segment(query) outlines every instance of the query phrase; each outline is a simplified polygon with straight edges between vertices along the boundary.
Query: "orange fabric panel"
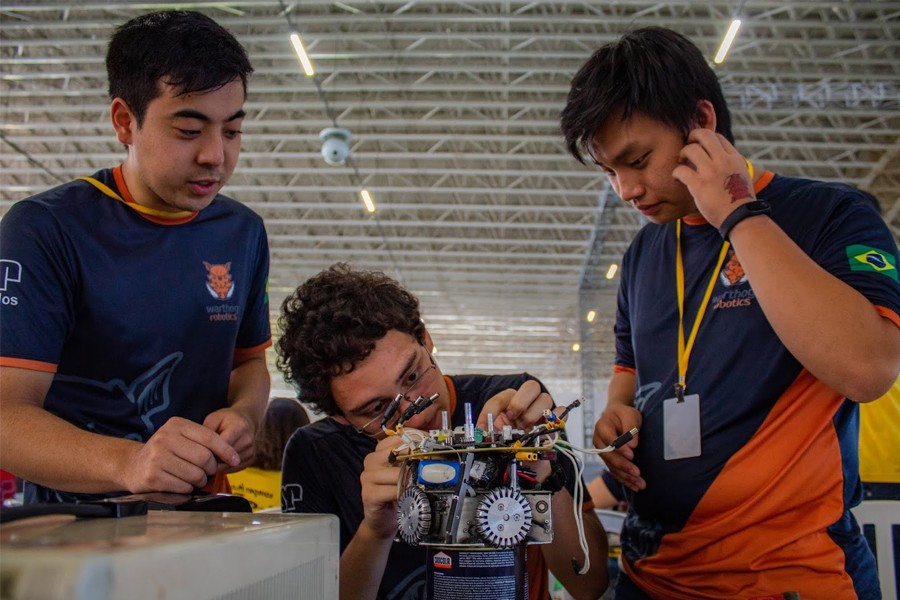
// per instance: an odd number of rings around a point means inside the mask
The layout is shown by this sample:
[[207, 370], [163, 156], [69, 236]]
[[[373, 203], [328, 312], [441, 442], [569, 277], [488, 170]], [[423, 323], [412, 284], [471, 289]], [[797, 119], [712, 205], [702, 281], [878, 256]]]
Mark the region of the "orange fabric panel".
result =
[[803, 598], [856, 598], [852, 582], [844, 569], [845, 555], [824, 530], [843, 514], [843, 486], [841, 453], [832, 418], [844, 399], [804, 370], [776, 403], [756, 434], [728, 461], [681, 531], [664, 536], [656, 555], [625, 565], [627, 573], [651, 595], [680, 600], [748, 598], [797, 590]]
[[269, 340], [251, 348], [235, 348], [234, 353], [234, 361], [235, 365], [239, 364], [256, 353], [263, 351], [273, 344], [270, 338]]
[[21, 359], [9, 357], [0, 357], [0, 366], [12, 367], [51, 373], [56, 373], [57, 369], [57, 365], [45, 362], [26, 359]]

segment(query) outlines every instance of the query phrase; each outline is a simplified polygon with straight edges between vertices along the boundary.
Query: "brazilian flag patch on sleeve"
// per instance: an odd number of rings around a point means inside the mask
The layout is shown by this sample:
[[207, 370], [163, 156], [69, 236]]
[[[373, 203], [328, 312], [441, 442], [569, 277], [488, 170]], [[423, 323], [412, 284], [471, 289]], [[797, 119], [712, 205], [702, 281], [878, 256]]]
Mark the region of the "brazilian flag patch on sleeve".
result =
[[874, 248], [859, 244], [849, 246], [845, 249], [851, 271], [871, 271], [881, 273], [895, 280], [898, 280], [898, 272], [895, 257], [890, 253]]

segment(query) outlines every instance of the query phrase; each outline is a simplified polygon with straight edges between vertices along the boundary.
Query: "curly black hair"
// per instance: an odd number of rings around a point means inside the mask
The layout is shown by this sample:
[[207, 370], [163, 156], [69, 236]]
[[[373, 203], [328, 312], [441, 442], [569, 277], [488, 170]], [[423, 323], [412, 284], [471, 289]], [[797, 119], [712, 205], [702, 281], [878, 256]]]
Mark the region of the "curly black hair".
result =
[[341, 414], [331, 393], [331, 378], [350, 372], [373, 351], [376, 342], [393, 329], [411, 335], [421, 343], [425, 341], [425, 328], [420, 316], [418, 299], [393, 279], [381, 272], [356, 270], [346, 263], [337, 263], [301, 284], [282, 304], [278, 325], [281, 333], [276, 345], [278, 368], [283, 372], [285, 380], [298, 388], [299, 398], [316, 412], [331, 415]]

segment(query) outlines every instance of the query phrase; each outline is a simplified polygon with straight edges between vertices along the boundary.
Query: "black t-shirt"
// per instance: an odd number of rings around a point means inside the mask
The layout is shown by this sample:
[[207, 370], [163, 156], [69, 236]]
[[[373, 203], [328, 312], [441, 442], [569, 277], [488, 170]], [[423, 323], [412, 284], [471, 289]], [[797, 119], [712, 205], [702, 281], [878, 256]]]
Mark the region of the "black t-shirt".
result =
[[[375, 449], [377, 441], [331, 419], [327, 418], [298, 429], [291, 438], [285, 450], [282, 473], [282, 508], [284, 512], [336, 514], [340, 520], [340, 544], [342, 553], [358, 528], [363, 518], [360, 476], [363, 470], [364, 457]], [[426, 547], [413, 547], [401, 542], [393, 542], [377, 598], [388, 600], [417, 600], [425, 598]], [[450, 423], [458, 425], [464, 422], [464, 403], [471, 403], [473, 416], [477, 417], [487, 400], [505, 389], [518, 389], [526, 380], [537, 380], [533, 376], [524, 373], [516, 375], [474, 375], [452, 376], [448, 378], [456, 394], [456, 401]]]

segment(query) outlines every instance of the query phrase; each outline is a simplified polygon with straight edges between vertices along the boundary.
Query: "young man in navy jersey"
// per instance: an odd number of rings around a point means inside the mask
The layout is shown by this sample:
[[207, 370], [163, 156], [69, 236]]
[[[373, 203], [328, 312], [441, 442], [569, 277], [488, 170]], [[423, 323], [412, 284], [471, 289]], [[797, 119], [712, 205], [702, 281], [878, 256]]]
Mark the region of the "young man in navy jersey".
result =
[[233, 173], [239, 154], [247, 79], [253, 70], [244, 49], [230, 33], [209, 18], [197, 12], [167, 11], [142, 15], [118, 27], [110, 41], [107, 59], [112, 124], [127, 153], [123, 164], [78, 179], [14, 204], [2, 220], [0, 246], [4, 291], [17, 302], [2, 306], [0, 362], [0, 454], [3, 468], [24, 479], [26, 502], [59, 502], [154, 491], [187, 493], [197, 488], [227, 490], [226, 472], [251, 464], [254, 437], [265, 408], [270, 382], [263, 351], [270, 343], [267, 294], [268, 248], [262, 220], [245, 206], [218, 194]]
[[[433, 342], [421, 319], [418, 300], [384, 273], [355, 270], [344, 264], [337, 264], [301, 284], [284, 302], [279, 323], [282, 333], [276, 345], [279, 366], [300, 391], [300, 400], [328, 416], [296, 431], [288, 443], [282, 466], [282, 507], [285, 512], [337, 514], [341, 521], [341, 597], [355, 600], [390, 598], [426, 600], [426, 548], [396, 541], [399, 464], [389, 462], [390, 452], [402, 442], [399, 436], [386, 437], [380, 426], [387, 404], [396, 397], [403, 397], [396, 414], [406, 409], [414, 398], [439, 394], [433, 404], [404, 423], [407, 427], [426, 431], [442, 428], [442, 411], [447, 411], [451, 427], [464, 423], [464, 403], [471, 404], [473, 417], [483, 429], [491, 412], [497, 430], [508, 424], [526, 430], [543, 419], [542, 412], [554, 403], [540, 382], [527, 373], [511, 375], [443, 375], [432, 354]], [[573, 514], [574, 470], [563, 488], [553, 494], [553, 543], [527, 547], [530, 600], [548, 599], [548, 568], [575, 598], [597, 599], [607, 587], [606, 537], [589, 500], [584, 505], [584, 531], [590, 554], [590, 568], [584, 576], [575, 573], [572, 560], [584, 562]], [[535, 468], [540, 480], [547, 476], [548, 464], [543, 461]]]
[[616, 452], [603, 455], [612, 473], [629, 488], [629, 510], [622, 535], [624, 575], [617, 581], [617, 598], [709, 599], [775, 597], [793, 591], [803, 598], [879, 598], [873, 558], [849, 510], [860, 498], [857, 452], [858, 404], [876, 399], [890, 387], [900, 367], [900, 286], [897, 275], [897, 247], [885, 224], [860, 192], [848, 186], [778, 176], [742, 156], [734, 147], [728, 109], [717, 78], [698, 49], [682, 35], [659, 27], [636, 30], [599, 49], [575, 75], [561, 120], [568, 149], [579, 161], [595, 163], [606, 173], [615, 192], [649, 220], [623, 258], [616, 324], [616, 362], [606, 409], [595, 426], [594, 443], [601, 446], [636, 426], [640, 435]]

